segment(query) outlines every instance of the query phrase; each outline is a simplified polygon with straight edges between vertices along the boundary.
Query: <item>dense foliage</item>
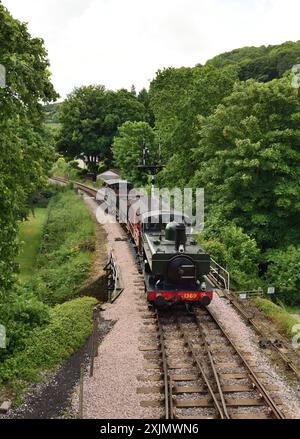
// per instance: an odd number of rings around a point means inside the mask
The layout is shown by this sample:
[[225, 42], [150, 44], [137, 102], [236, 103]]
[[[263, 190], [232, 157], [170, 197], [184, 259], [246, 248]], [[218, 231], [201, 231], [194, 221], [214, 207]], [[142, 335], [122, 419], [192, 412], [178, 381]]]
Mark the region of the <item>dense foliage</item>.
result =
[[266, 259], [268, 263], [267, 279], [270, 283], [275, 285], [278, 287], [278, 291], [277, 295], [279, 299], [290, 305], [300, 304], [299, 296], [300, 286], [300, 245], [289, 245], [286, 249], [284, 245], [282, 249], [276, 250], [271, 250], [267, 252]]
[[299, 215], [300, 211], [300, 153], [299, 146], [300, 98], [294, 92], [289, 77], [263, 84], [252, 81], [237, 83], [232, 94], [224, 100], [212, 115], [207, 118], [199, 118], [201, 140], [193, 156], [198, 168], [192, 180], [194, 185], [206, 188], [206, 202], [222, 207], [223, 216], [245, 229], [257, 242], [263, 250], [300, 241]]
[[18, 250], [15, 242], [17, 231], [17, 221], [26, 215], [26, 202], [31, 195], [45, 184], [44, 176], [50, 165], [53, 157], [53, 151], [50, 146], [51, 138], [43, 126], [43, 119], [42, 103], [54, 100], [57, 96], [50, 81], [49, 64], [42, 40], [30, 36], [27, 29], [27, 25], [16, 20], [12, 17], [4, 6], [0, 2], [0, 63], [6, 68], [6, 86], [0, 89], [0, 228], [0, 296], [5, 294], [12, 285], [12, 276], [15, 269], [14, 259]]
[[45, 123], [48, 124], [55, 124], [59, 123], [60, 119], [59, 114], [60, 105], [59, 103], [55, 103], [53, 104], [49, 104], [44, 106], [43, 111], [44, 109], [44, 113]]
[[260, 252], [254, 239], [244, 233], [242, 229], [233, 224], [230, 224], [225, 226], [218, 222], [214, 224], [207, 224], [204, 233], [199, 235], [198, 240], [205, 248], [221, 265], [229, 268], [232, 280], [232, 286], [239, 289], [246, 290], [251, 290], [259, 287], [257, 279], [259, 270], [258, 264]]
[[245, 47], [240, 49], [236, 49], [230, 52], [224, 53], [213, 58], [208, 63], [220, 68], [226, 66], [231, 65], [235, 67], [241, 80], [255, 79], [256, 81], [263, 82], [267, 82], [282, 77], [284, 73], [291, 69], [295, 65], [300, 63], [300, 41], [294, 42], [289, 41], [280, 45], [255, 47]]
[[197, 164], [191, 161], [191, 151], [197, 146], [199, 138], [196, 127], [198, 115], [208, 116], [213, 111], [223, 98], [231, 93], [234, 83], [237, 78], [235, 73], [231, 68], [222, 70], [210, 66], [205, 67], [185, 68], [176, 69], [170, 68], [158, 72], [157, 77], [151, 82], [150, 91], [151, 106], [154, 112], [158, 137], [166, 163], [166, 168], [160, 175], [159, 183], [163, 186], [185, 186], [192, 175], [197, 169]]
[[36, 327], [24, 340], [24, 344], [23, 349], [16, 352], [14, 356], [8, 358], [0, 364], [0, 382], [30, 381], [38, 380], [42, 371], [56, 366], [79, 349], [91, 333], [92, 329], [92, 321], [93, 309], [97, 303], [97, 299], [86, 297], [73, 300], [57, 306], [49, 310], [48, 323], [47, 325]]
[[62, 104], [60, 114], [60, 121], [62, 125], [59, 136], [58, 143], [58, 150], [70, 159], [83, 158], [87, 161], [90, 171], [97, 171], [97, 164], [104, 160], [108, 166], [112, 163], [111, 145], [116, 134], [119, 126], [126, 121], [140, 121], [145, 119], [146, 115], [144, 105], [138, 101], [136, 96], [124, 89], [114, 92], [106, 89], [102, 86], [88, 86], [75, 89]]
[[115, 163], [122, 175], [130, 180], [135, 185], [147, 183], [147, 174], [144, 169], [139, 169], [137, 165], [143, 155], [143, 147], [147, 147], [150, 152], [148, 159], [152, 164], [158, 160], [158, 149], [155, 142], [155, 135], [153, 130], [147, 122], [125, 122], [119, 129], [119, 135], [114, 139], [113, 152]]
[[[89, 298], [75, 299], [80, 293], [80, 287], [88, 276], [93, 259], [94, 251], [94, 224], [82, 200], [74, 192], [64, 188], [60, 188], [58, 193], [51, 200], [47, 209], [48, 215], [48, 220], [44, 228], [41, 246], [37, 259], [36, 269], [29, 278], [15, 284], [14, 289], [0, 305], [1, 324], [5, 325], [7, 334], [7, 348], [0, 350], [0, 384], [8, 382], [16, 387], [20, 380], [36, 380], [42, 370], [51, 368], [59, 363], [78, 349], [91, 333], [92, 321], [92, 308], [98, 303], [96, 299]], [[60, 306], [50, 307], [57, 304], [63, 304]]]
[[31, 279], [26, 282], [27, 289], [34, 292], [37, 297], [43, 302], [52, 305], [63, 302], [72, 298], [79, 293], [79, 288], [88, 275], [90, 271], [93, 256], [95, 235], [94, 226], [93, 222], [82, 200], [71, 191], [70, 192], [62, 193], [51, 200], [48, 210], [49, 210], [48, 219], [45, 228], [38, 263], [39, 270]]

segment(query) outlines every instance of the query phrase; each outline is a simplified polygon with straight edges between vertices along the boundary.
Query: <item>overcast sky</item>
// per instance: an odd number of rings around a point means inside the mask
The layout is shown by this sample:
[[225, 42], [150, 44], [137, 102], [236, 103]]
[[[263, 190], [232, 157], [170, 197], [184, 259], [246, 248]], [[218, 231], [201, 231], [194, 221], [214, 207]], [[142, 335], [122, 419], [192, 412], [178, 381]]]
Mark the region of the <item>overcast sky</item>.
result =
[[54, 84], [58, 92], [63, 96], [72, 91], [73, 87], [94, 83], [102, 84], [109, 88], [115, 89], [123, 87], [130, 88], [131, 84], [135, 84], [138, 90], [149, 85], [157, 70], [169, 66], [191, 66], [203, 62], [217, 54], [247, 45], [277, 44], [289, 40], [300, 40], [300, 4], [299, 0], [59, 0], [1, 0], [14, 17], [29, 23], [29, 29], [32, 35], [44, 38], [49, 55]]

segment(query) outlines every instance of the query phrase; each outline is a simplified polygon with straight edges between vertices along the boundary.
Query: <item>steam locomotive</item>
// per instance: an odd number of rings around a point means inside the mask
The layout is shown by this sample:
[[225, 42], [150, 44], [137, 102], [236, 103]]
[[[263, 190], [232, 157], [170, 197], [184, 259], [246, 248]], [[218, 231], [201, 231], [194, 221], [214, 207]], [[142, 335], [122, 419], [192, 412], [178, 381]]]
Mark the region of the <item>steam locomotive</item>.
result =
[[[121, 180], [115, 179], [105, 181], [104, 189], [113, 190], [117, 200], [116, 206], [118, 212], [122, 198], [126, 196], [127, 216], [126, 228], [133, 242], [141, 262], [145, 283], [145, 289], [148, 301], [158, 307], [167, 307], [179, 303], [191, 303], [206, 307], [210, 304], [213, 298], [213, 291], [205, 276], [210, 273], [210, 257], [204, 249], [193, 239], [191, 222], [189, 218], [174, 210], [160, 205], [159, 210], [144, 209], [142, 213], [137, 209], [133, 208], [136, 202], [142, 195], [137, 193], [126, 195], [119, 190]], [[132, 189], [131, 183], [127, 182], [128, 190]], [[150, 206], [154, 204], [150, 198]]]

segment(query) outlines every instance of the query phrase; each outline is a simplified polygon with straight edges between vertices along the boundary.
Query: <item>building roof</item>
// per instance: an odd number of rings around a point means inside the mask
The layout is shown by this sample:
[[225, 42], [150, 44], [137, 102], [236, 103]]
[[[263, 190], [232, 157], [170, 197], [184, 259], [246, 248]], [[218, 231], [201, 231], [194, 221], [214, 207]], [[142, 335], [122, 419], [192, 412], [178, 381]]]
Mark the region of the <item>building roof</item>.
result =
[[99, 175], [98, 178], [100, 178], [104, 180], [104, 181], [115, 180], [120, 178], [120, 175], [115, 172], [111, 170], [109, 170]]

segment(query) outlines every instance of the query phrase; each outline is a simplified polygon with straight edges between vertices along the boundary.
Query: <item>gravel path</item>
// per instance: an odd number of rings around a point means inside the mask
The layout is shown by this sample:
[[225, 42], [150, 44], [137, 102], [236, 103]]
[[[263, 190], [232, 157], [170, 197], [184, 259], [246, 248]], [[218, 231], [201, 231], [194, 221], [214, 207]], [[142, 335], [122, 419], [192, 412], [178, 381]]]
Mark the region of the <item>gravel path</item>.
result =
[[[84, 383], [84, 419], [128, 419], [145, 417], [144, 409], [140, 407], [140, 398], [137, 394], [138, 381], [136, 376], [143, 372], [144, 359], [139, 349], [139, 339], [142, 319], [137, 307], [135, 294], [139, 288], [135, 285], [138, 279], [138, 273], [136, 269], [132, 252], [127, 242], [116, 241], [116, 239], [127, 237], [118, 224], [107, 224], [103, 226], [108, 236], [108, 244], [113, 250], [117, 262], [122, 272], [125, 285], [125, 290], [115, 304], [106, 306], [106, 311], [101, 314], [103, 319], [117, 322], [99, 347], [98, 356], [95, 360], [94, 378], [86, 376]], [[85, 196], [86, 203], [92, 211], [100, 217], [98, 206], [93, 199]], [[78, 387], [72, 397], [72, 404], [74, 411], [78, 411]]]
[[278, 386], [279, 390], [276, 394], [281, 400], [287, 411], [284, 412], [287, 418], [300, 418], [300, 382], [298, 388], [293, 388], [280, 377], [277, 373], [274, 366], [265, 355], [263, 350], [259, 348], [257, 337], [254, 331], [246, 325], [242, 319], [229, 303], [215, 294], [214, 299], [210, 307], [210, 308], [216, 315], [228, 333], [233, 339], [239, 348], [243, 351], [251, 353], [251, 359], [255, 360], [258, 370], [265, 373], [269, 376], [268, 381], [271, 384]]

